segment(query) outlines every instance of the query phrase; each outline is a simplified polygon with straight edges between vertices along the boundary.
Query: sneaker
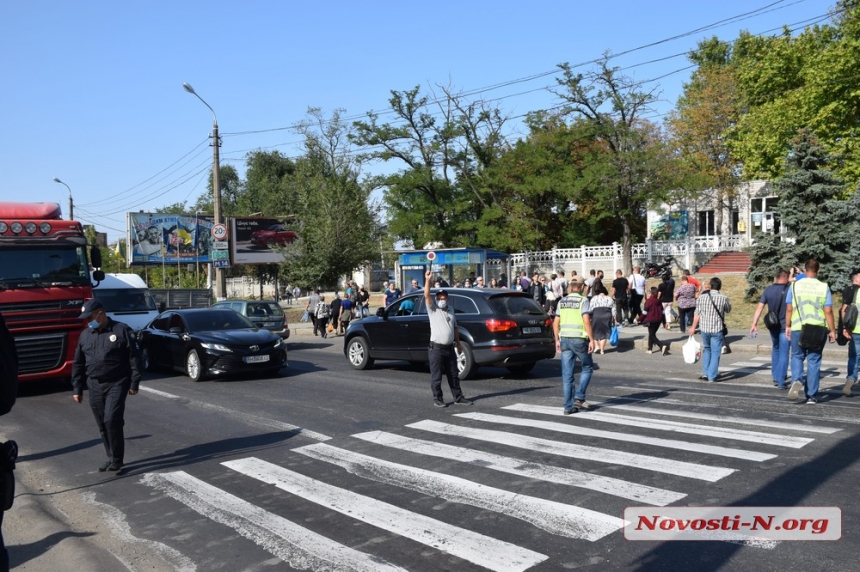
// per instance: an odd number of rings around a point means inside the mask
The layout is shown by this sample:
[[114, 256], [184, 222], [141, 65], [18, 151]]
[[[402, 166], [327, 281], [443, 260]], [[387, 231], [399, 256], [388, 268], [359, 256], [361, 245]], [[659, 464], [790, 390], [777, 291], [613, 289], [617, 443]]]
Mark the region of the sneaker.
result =
[[653, 351], [651, 350], [646, 350], [646, 354], [653, 354]]
[[434, 406], [440, 408], [444, 408], [448, 405], [442, 401], [437, 399], [438, 400], [434, 400]]
[[108, 469], [111, 465], [111, 460], [106, 462], [97, 468], [99, 472], [104, 472], [108, 470]]
[[784, 390], [788, 390], [788, 386], [786, 385], [779, 386], [778, 384], [777, 389], [781, 391]]
[[788, 395], [788, 400], [795, 400], [798, 398], [800, 390], [802, 389], [802, 384], [798, 381], [794, 381], [791, 385]]
[[570, 415], [576, 412], [576, 409], [572, 409], [574, 410], [564, 410], [564, 415]]
[[661, 349], [661, 355], [663, 356], [667, 355], [668, 347], [669, 346], [664, 345]]
[[718, 380], [714, 379], [707, 379], [707, 382], [710, 383], [714, 383]]
[[708, 380], [708, 377], [705, 375], [699, 375], [697, 379], [702, 380]]
[[817, 399], [814, 397], [807, 397], [805, 403], [808, 404], [815, 404], [817, 403]]
[[579, 410], [580, 409], [585, 410], [587, 411], [592, 409], [591, 405], [585, 401], [583, 400], [576, 400], [574, 405], [575, 409]]
[[473, 401], [467, 399], [462, 395], [461, 394], [454, 402], [455, 404], [464, 405], [473, 405]]
[[721, 354], [725, 355], [726, 354], [730, 354], [733, 352], [732, 351], [729, 346], [722, 346], [721, 350]]
[[846, 381], [842, 391], [843, 393], [846, 397], [850, 397], [851, 396], [852, 388], [853, 384], [856, 383], [854, 379], [848, 378]]

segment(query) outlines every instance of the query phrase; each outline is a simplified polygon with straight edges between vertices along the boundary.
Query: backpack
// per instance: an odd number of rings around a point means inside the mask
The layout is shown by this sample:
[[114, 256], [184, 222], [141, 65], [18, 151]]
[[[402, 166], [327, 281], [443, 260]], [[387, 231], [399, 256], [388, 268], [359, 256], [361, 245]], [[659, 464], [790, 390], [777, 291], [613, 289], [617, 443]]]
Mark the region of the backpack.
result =
[[315, 312], [315, 315], [319, 318], [329, 318], [331, 310], [329, 305], [326, 303], [321, 301], [317, 305]]
[[855, 302], [847, 306], [842, 317], [844, 330], [846, 328], [849, 332], [853, 332], [858, 320], [858, 309], [856, 303], [856, 293], [855, 295]]

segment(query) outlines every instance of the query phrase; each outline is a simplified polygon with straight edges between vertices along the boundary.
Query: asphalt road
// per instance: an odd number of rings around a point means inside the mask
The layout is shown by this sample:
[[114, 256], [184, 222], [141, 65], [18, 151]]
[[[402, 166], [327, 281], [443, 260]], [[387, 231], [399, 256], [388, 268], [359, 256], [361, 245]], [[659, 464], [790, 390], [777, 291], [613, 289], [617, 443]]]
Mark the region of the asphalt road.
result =
[[[99, 569], [258, 570], [565, 570], [587, 568], [598, 570], [853, 570], [860, 510], [856, 501], [860, 447], [860, 399], [841, 396], [845, 363], [825, 356], [824, 400], [816, 405], [795, 404], [771, 386], [767, 357], [737, 353], [725, 356], [719, 384], [697, 381], [698, 367], [682, 363], [680, 348], [664, 357], [629, 348], [600, 354], [588, 395], [596, 410], [562, 417], [559, 361], [543, 361], [528, 375], [515, 379], [503, 369], [483, 368], [462, 386], [475, 405], [433, 408], [427, 369], [400, 362], [379, 362], [369, 371], [352, 371], [343, 356], [341, 339], [291, 338], [289, 366], [281, 378], [193, 382], [167, 372], [147, 374], [139, 395], [129, 398], [126, 417], [127, 467], [117, 475], [96, 472], [104, 456], [88, 406], [74, 404], [66, 390], [30, 390], [2, 421], [3, 434], [18, 439], [21, 451], [18, 475], [24, 487], [6, 521], [12, 564], [22, 570], [37, 570], [41, 552], [76, 541], [104, 555], [94, 557]], [[629, 541], [619, 527], [625, 506], [836, 506], [842, 510], [841, 540], [825, 542]], [[63, 523], [48, 538], [17, 545], [8, 527], [15, 510], [26, 510], [34, 502]]]

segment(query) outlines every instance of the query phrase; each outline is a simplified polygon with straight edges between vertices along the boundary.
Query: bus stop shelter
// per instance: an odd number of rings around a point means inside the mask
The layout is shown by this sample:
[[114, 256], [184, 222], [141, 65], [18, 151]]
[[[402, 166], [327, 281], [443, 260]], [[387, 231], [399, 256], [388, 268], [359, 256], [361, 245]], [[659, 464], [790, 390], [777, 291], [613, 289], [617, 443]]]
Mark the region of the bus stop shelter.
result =
[[[453, 286], [455, 280], [462, 282], [472, 271], [476, 276], [482, 276], [487, 286], [493, 277], [507, 286], [509, 273], [509, 254], [489, 249], [456, 248], [452, 249], [420, 250], [404, 251], [399, 255], [395, 272], [398, 287], [405, 288], [414, 279], [423, 286], [425, 272], [429, 269], [433, 271], [435, 278], [441, 278]], [[431, 261], [426, 256], [431, 252], [435, 253], [435, 258]]]

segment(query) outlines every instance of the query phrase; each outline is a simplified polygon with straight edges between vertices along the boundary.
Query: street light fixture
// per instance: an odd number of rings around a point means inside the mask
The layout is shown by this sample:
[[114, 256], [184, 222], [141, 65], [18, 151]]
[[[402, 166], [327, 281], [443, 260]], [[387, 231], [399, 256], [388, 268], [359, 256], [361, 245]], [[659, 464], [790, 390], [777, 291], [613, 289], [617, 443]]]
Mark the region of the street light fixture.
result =
[[54, 182], [64, 185], [68, 189], [69, 193], [69, 219], [74, 221], [73, 207], [73, 203], [72, 192], [69, 186], [64, 182], [55, 176], [53, 179]]
[[[220, 167], [220, 159], [219, 155], [220, 141], [218, 129], [217, 117], [213, 108], [187, 83], [181, 84], [185, 90], [199, 99], [213, 114], [213, 132], [212, 136], [213, 156], [213, 200], [214, 220], [215, 224], [222, 223], [221, 208]], [[226, 277], [222, 268], [215, 268], [216, 286], [216, 299], [221, 300], [225, 299], [226, 286]]]

